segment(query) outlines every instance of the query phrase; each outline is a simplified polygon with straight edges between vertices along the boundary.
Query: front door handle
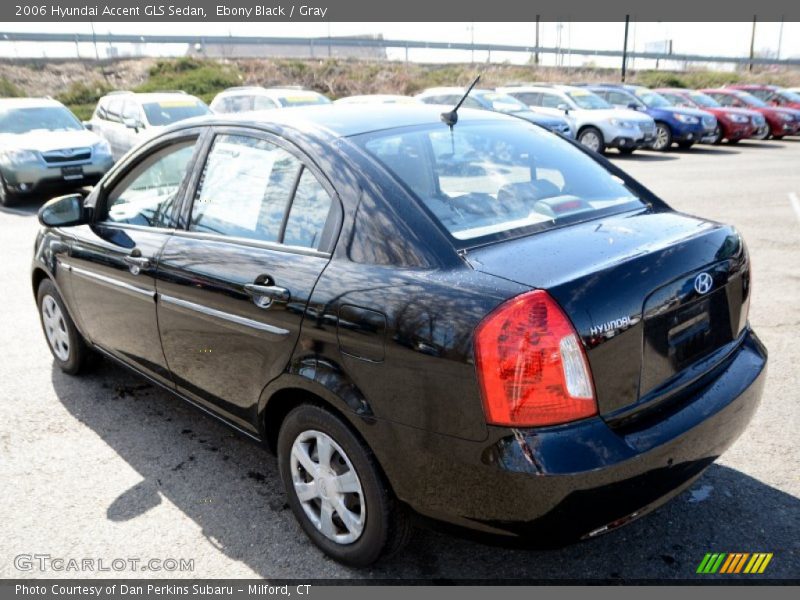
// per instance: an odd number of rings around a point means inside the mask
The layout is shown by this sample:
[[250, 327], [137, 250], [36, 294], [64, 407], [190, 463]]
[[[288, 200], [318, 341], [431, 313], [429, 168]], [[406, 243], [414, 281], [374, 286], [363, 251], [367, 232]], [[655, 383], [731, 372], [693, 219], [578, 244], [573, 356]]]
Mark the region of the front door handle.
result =
[[262, 308], [268, 308], [276, 300], [284, 302], [288, 302], [291, 297], [289, 290], [280, 286], [259, 284], [252, 283], [243, 285], [245, 292], [252, 297], [255, 304]]
[[139, 254], [133, 254], [123, 257], [123, 260], [129, 267], [130, 272], [135, 275], [138, 275], [142, 269], [147, 269], [151, 267], [151, 262], [149, 258], [143, 257]]

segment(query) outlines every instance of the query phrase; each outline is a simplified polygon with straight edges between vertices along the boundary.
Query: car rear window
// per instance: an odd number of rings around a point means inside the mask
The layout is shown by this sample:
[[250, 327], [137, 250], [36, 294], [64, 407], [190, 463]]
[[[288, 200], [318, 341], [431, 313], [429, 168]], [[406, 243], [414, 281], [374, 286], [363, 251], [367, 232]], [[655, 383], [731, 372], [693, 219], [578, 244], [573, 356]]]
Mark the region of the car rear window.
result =
[[644, 204], [623, 182], [588, 155], [568, 142], [536, 126], [521, 122], [457, 123], [451, 131], [445, 124], [380, 131], [355, 137], [356, 142], [381, 163], [414, 194], [455, 240], [472, 242], [484, 238], [508, 237], [511, 232], [537, 231], [614, 212], [641, 208]]

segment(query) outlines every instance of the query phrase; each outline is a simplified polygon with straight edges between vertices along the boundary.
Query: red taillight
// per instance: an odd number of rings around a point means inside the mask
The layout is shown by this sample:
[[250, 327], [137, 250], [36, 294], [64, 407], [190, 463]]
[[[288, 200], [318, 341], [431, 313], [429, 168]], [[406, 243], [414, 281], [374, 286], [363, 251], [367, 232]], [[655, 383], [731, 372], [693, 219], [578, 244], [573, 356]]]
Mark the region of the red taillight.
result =
[[475, 334], [475, 349], [476, 365], [487, 421], [491, 424], [526, 427], [558, 424], [597, 415], [597, 407], [588, 363], [580, 340], [571, 323], [556, 302], [544, 290], [534, 290], [509, 300], [490, 313], [479, 325]]

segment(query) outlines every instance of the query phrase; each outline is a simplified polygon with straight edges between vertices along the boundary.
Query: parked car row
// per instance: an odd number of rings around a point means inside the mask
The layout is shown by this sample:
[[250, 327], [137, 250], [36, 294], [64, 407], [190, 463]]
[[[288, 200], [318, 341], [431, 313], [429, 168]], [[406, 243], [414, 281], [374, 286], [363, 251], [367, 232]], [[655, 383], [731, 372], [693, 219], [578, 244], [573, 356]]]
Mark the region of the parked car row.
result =
[[[558, 84], [536, 83], [471, 90], [462, 106], [512, 115], [574, 140], [600, 154], [612, 148], [626, 155], [644, 147], [664, 152], [676, 144], [685, 150], [697, 143], [736, 143], [743, 139], [777, 139], [800, 132], [800, 92], [769, 85], [733, 85], [715, 89], [651, 88], [620, 84]], [[323, 94], [297, 87], [266, 88], [257, 86], [241, 86], [224, 90], [207, 106], [203, 101], [182, 91], [147, 93], [115, 91], [100, 98], [90, 120], [82, 124], [63, 104], [49, 98], [0, 99], [0, 204], [9, 205], [18, 198], [47, 191], [61, 191], [93, 184], [122, 156], [168, 126], [189, 118], [211, 114], [246, 113], [332, 104]], [[384, 94], [352, 96], [336, 100], [336, 105], [421, 103], [454, 106], [461, 100], [465, 89], [457, 87], [430, 88], [414, 96]]]

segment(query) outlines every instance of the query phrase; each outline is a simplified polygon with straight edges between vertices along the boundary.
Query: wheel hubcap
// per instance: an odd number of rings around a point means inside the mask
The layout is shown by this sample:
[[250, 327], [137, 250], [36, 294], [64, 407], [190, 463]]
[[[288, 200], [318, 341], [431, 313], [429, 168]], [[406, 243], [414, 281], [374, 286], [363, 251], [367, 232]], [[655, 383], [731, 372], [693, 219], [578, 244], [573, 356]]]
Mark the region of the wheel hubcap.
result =
[[290, 458], [290, 465], [294, 490], [308, 519], [325, 537], [339, 544], [348, 544], [357, 540], [361, 535], [365, 526], [366, 509], [361, 483], [351, 462], [340, 446], [327, 434], [312, 429], [300, 434], [293, 443]]
[[68, 361], [70, 352], [69, 338], [64, 317], [62, 312], [58, 304], [53, 297], [49, 295], [45, 295], [42, 302], [42, 318], [46, 336], [52, 350], [56, 357], [63, 361]]
[[600, 141], [597, 135], [593, 132], [587, 132], [582, 136], [581, 141], [582, 145], [594, 151], [598, 150], [600, 145]]

